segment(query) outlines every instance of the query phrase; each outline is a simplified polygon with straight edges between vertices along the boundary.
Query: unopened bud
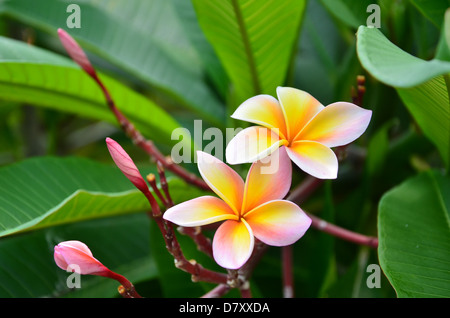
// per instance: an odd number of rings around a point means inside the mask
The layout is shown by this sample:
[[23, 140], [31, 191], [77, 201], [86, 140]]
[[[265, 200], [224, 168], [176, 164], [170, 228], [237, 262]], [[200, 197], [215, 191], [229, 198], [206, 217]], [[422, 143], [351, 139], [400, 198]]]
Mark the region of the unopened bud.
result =
[[149, 191], [146, 183], [133, 161], [130, 157], [125, 151], [117, 142], [110, 138], [106, 138], [107, 146], [112, 158], [117, 166], [122, 172], [141, 192], [146, 193]]
[[69, 55], [73, 60], [75, 62], [85, 71], [92, 77], [96, 77], [96, 73], [94, 69], [82, 48], [79, 45], [66, 31], [60, 28], [58, 30], [58, 34], [61, 42]]
[[54, 259], [57, 266], [66, 271], [71, 265], [77, 265], [77, 267], [80, 271], [79, 274], [86, 275], [92, 275], [107, 276], [110, 272], [110, 270], [94, 257], [87, 245], [81, 242], [77, 241], [66, 241], [62, 242], [55, 246], [54, 251]]

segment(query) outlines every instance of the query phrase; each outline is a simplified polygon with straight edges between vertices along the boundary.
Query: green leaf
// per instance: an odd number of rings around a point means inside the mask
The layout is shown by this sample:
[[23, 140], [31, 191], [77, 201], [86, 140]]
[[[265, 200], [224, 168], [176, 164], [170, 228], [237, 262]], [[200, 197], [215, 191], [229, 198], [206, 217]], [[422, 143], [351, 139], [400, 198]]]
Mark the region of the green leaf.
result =
[[450, 164], [450, 104], [449, 97], [445, 80], [441, 77], [437, 77], [413, 88], [398, 88], [397, 91], [414, 118], [422, 129], [424, 134], [433, 142], [439, 151], [442, 158], [447, 166]]
[[201, 55], [202, 62], [209, 77], [210, 77], [222, 99], [225, 99], [228, 91], [229, 80], [222, 65], [212, 47], [206, 38], [200, 27], [192, 1], [178, 0], [172, 0], [175, 9], [179, 17], [181, 23], [185, 29], [187, 37], [191, 43]]
[[95, 257], [112, 270], [124, 276], [134, 284], [156, 278], [158, 274], [153, 259], [153, 254], [149, 248], [149, 238], [148, 234], [149, 222], [148, 216], [142, 213], [129, 216], [123, 216], [94, 220], [40, 230], [21, 235], [12, 236], [0, 239], [0, 252], [2, 256], [0, 264], [0, 298], [71, 297], [119, 297], [117, 290], [118, 285], [116, 281], [106, 278], [86, 275], [80, 277], [81, 288], [69, 289], [66, 284], [69, 274], [56, 266], [53, 256], [53, 247], [64, 240], [79, 240], [87, 244]]
[[445, 10], [450, 7], [450, 0], [436, 0], [432, 1], [424, 0], [410, 0], [413, 5], [428, 19], [437, 27], [441, 29], [441, 27]]
[[[166, 96], [172, 98], [177, 104], [185, 107], [215, 124], [222, 125], [224, 110], [221, 103], [205, 83], [201, 66], [201, 59], [186, 39], [183, 29], [179, 22], [171, 1], [141, 0], [130, 1], [118, 0], [112, 4], [108, 1], [99, 1], [90, 0], [79, 3], [81, 15], [81, 27], [67, 30], [85, 49], [119, 68], [140, 81], [146, 84], [147, 88], [156, 88]], [[66, 13], [68, 2], [61, 0], [41, 0], [38, 6], [35, 1], [26, 0], [2, 1], [0, 9], [3, 13], [55, 36], [57, 28], [66, 28], [66, 20], [71, 13]]]
[[450, 73], [450, 63], [436, 59], [428, 61], [420, 59], [404, 51], [391, 42], [384, 36], [382, 32], [375, 28], [369, 28], [364, 26], [360, 26], [357, 33], [357, 50], [359, 58], [364, 68], [373, 76], [380, 81], [387, 85], [405, 88], [419, 85], [438, 76]]
[[[138, 212], [149, 209], [149, 203], [139, 191], [135, 189], [118, 168], [112, 165], [106, 165], [85, 159], [70, 157], [66, 158], [38, 157], [4, 167], [0, 169], [0, 236], [67, 223], [78, 222], [84, 220]], [[175, 202], [181, 202], [199, 195], [199, 191], [176, 178], [169, 177], [168, 182], [172, 197]], [[156, 173], [156, 168], [142, 170], [143, 175], [151, 171]]]
[[[54, 109], [79, 115], [98, 120], [103, 120], [118, 125], [117, 121], [107, 106], [103, 95], [100, 89], [91, 78], [84, 73], [76, 64], [63, 57], [48, 51], [11, 39], [0, 37], [0, 98]], [[165, 111], [148, 99], [130, 89], [121, 83], [100, 73], [102, 80], [109, 90], [118, 107], [135, 125], [147, 137], [165, 144], [172, 144], [171, 135], [173, 130], [179, 127], [178, 123]]]
[[436, 59], [426, 61], [415, 57], [402, 50], [389, 41], [378, 29], [359, 27], [357, 37], [357, 49], [360, 60], [364, 68], [376, 78], [385, 84], [396, 88], [404, 103], [427, 137], [436, 145], [447, 167], [450, 163], [450, 106], [448, 85], [450, 85], [447, 79], [450, 71], [450, 63]]
[[445, 12], [443, 24], [439, 41], [436, 52], [436, 54], [435, 58], [441, 60], [445, 61], [450, 62], [450, 9], [449, 9]]
[[248, 0], [193, 0], [199, 22], [208, 40], [214, 48], [226, 71], [232, 83], [237, 103], [241, 102], [245, 99], [261, 93], [274, 95], [276, 87], [284, 84], [286, 76], [296, 42], [306, 3], [302, 0], [290, 0], [284, 1], [268, 0], [262, 5], [260, 1]]
[[379, 239], [379, 252], [380, 264], [382, 268], [399, 297], [450, 297], [450, 292], [449, 284], [450, 280], [450, 256], [448, 252], [450, 248], [450, 202], [448, 194], [450, 193], [450, 178], [441, 176], [438, 172], [428, 171], [410, 179], [385, 194], [379, 203], [378, 229]]

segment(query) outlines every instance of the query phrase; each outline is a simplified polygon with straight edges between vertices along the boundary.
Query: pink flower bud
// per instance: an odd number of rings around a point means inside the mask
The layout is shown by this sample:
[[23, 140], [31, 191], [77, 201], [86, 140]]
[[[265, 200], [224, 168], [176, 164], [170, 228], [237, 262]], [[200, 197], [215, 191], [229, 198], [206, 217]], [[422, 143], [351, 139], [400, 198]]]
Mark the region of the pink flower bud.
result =
[[55, 246], [54, 251], [54, 259], [56, 263], [61, 269], [66, 270], [70, 269], [80, 274], [87, 275], [109, 276], [111, 271], [100, 262], [94, 258], [91, 251], [84, 243], [77, 241], [64, 241]]
[[117, 142], [110, 138], [106, 138], [107, 146], [111, 156], [115, 163], [122, 172], [141, 192], [145, 193], [150, 192], [147, 185], [133, 161], [130, 157], [125, 151]]
[[74, 61], [84, 70], [91, 76], [96, 77], [96, 73], [95, 70], [91, 64], [82, 48], [78, 44], [67, 32], [60, 28], [58, 29], [58, 33], [60, 40], [67, 52]]

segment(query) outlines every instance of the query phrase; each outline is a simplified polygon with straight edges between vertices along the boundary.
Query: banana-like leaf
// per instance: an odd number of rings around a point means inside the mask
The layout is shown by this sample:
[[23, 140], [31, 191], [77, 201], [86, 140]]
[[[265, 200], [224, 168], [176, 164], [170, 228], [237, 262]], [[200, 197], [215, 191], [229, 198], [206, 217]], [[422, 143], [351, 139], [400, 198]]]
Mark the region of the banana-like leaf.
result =
[[[117, 167], [98, 163], [87, 159], [72, 157], [63, 158], [51, 157], [37, 157], [0, 168], [0, 237], [29, 230], [92, 219], [132, 213], [149, 210], [149, 204], [144, 195], [136, 189], [126, 178]], [[199, 195], [199, 191], [177, 178], [171, 176], [168, 181], [171, 194], [175, 202], [181, 202]], [[141, 171], [144, 176], [150, 172], [156, 173], [156, 169]]]
[[[101, 90], [91, 78], [87, 75], [74, 63], [66, 58], [45, 50], [8, 38], [0, 37], [0, 99], [16, 101], [33, 105], [46, 107], [98, 120], [106, 121], [118, 125], [117, 121], [108, 108]], [[102, 80], [108, 88], [118, 107], [143, 134], [149, 138], [167, 145], [173, 143], [171, 137], [172, 131], [180, 126], [169, 114], [147, 98], [135, 92], [123, 84], [105, 75], [100, 74]]]
[[450, 262], [450, 203], [449, 199], [450, 187], [450, 179], [436, 172], [428, 171], [408, 180], [384, 195], [379, 204], [378, 226], [379, 242], [379, 254], [380, 264], [384, 272], [397, 292], [398, 297], [441, 297], [448, 298], [450, 294], [449, 284], [450, 280], [449, 266]]
[[0, 13], [21, 21], [55, 36], [58, 28], [66, 29], [86, 50], [114, 65], [151, 88], [155, 87], [161, 92], [173, 99], [181, 106], [185, 107], [213, 123], [219, 125], [223, 124], [224, 107], [204, 81], [204, 73], [201, 63], [201, 58], [189, 43], [170, 1], [142, 0], [126, 1], [128, 0], [104, 1], [90, 0], [76, 3], [79, 7], [80, 28], [69, 28], [67, 23], [73, 13], [67, 7], [72, 3], [62, 0], [42, 0], [38, 2], [27, 0], [7, 0], [0, 3]]
[[276, 87], [284, 84], [296, 43], [306, 3], [304, 0], [288, 0], [284, 1], [268, 0], [262, 4], [260, 1], [248, 0], [193, 0], [199, 22], [207, 38], [215, 50], [225, 69], [231, 81], [235, 95], [235, 101], [239, 103], [251, 96], [262, 93], [274, 95]]
[[[377, 79], [385, 84], [396, 88], [404, 103], [427, 137], [435, 144], [447, 166], [450, 162], [450, 119], [449, 84], [450, 62], [436, 58], [429, 61], [422, 60], [402, 50], [387, 39], [378, 29], [361, 26], [358, 30], [357, 37], [357, 51], [363, 67]], [[441, 47], [439, 56], [445, 56], [444, 51], [446, 44], [444, 33], [440, 43]], [[446, 23], [450, 27], [450, 18]]]

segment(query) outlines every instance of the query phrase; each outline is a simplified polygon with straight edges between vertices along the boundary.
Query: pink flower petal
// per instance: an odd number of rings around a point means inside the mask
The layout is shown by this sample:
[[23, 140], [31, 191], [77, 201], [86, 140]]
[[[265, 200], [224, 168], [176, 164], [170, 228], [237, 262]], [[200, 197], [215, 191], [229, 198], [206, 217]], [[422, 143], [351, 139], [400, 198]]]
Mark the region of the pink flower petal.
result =
[[231, 208], [221, 199], [211, 196], [204, 196], [187, 201], [186, 201], [168, 209], [164, 214], [163, 218], [178, 225], [188, 227], [199, 226], [229, 219], [233, 219], [237, 220], [238, 218]]
[[240, 176], [234, 170], [218, 159], [211, 155], [204, 152], [198, 151], [197, 154], [197, 162], [199, 171], [202, 177], [212, 190], [234, 210], [237, 216], [241, 208], [243, 196], [244, 182]]
[[251, 228], [256, 238], [269, 245], [276, 246], [284, 246], [292, 244], [302, 237], [311, 224], [311, 219], [295, 204], [293, 202], [281, 200], [274, 200], [259, 206], [247, 213], [244, 217]]
[[338, 162], [336, 155], [330, 148], [314, 141], [296, 141], [287, 150], [287, 152], [292, 161], [301, 169], [307, 173], [319, 179], [333, 179], [337, 178]]
[[371, 119], [372, 111], [360, 107], [351, 103], [343, 102], [338, 102], [329, 105], [317, 114], [304, 128], [296, 138], [296, 140], [309, 140], [319, 142], [329, 147], [333, 147], [345, 145], [353, 141], [362, 135], [367, 128]]
[[284, 146], [283, 146], [269, 156], [270, 162], [265, 159], [253, 163], [249, 170], [245, 184], [244, 197], [244, 201], [242, 211], [249, 211], [262, 204], [269, 201], [284, 198], [290, 189], [292, 176], [292, 164]]
[[239, 132], [228, 144], [226, 150], [226, 161], [230, 164], [237, 164], [254, 162], [266, 157], [277, 149], [282, 145], [287, 144], [286, 140], [280, 138], [276, 131], [264, 127], [256, 126], [249, 127]]
[[251, 230], [246, 222], [241, 219], [241, 221], [227, 220], [217, 229], [213, 239], [213, 256], [217, 263], [221, 266], [228, 269], [237, 269], [243, 266], [252, 254], [254, 243], [254, 238]]
[[289, 87], [277, 87], [277, 93], [285, 118], [287, 125], [287, 137], [291, 142], [294, 138], [309, 121], [319, 112], [325, 107], [307, 92], [297, 89]]
[[93, 257], [91, 252], [87, 246], [83, 243], [78, 241], [67, 241], [59, 244], [54, 248], [54, 258], [56, 263], [61, 269], [66, 270], [70, 267], [72, 270], [79, 271], [78, 274], [89, 275], [96, 275], [105, 276], [111, 271], [103, 265], [103, 264]]
[[148, 187], [147, 185], [133, 161], [130, 157], [125, 151], [117, 142], [110, 138], [106, 138], [106, 143], [111, 156], [117, 166], [122, 172], [137, 188], [143, 192], [148, 192]]
[[248, 99], [238, 107], [231, 117], [237, 119], [257, 124], [272, 129], [279, 129], [280, 136], [284, 139], [286, 138], [286, 126], [283, 112], [279, 103], [275, 98], [269, 95], [263, 95], [258, 95]]
[[74, 240], [69, 240], [71, 241], [65, 241], [58, 244], [58, 246], [62, 247], [66, 247], [70, 248], [77, 249], [89, 256], [93, 256], [92, 252], [86, 244], [82, 242]]

